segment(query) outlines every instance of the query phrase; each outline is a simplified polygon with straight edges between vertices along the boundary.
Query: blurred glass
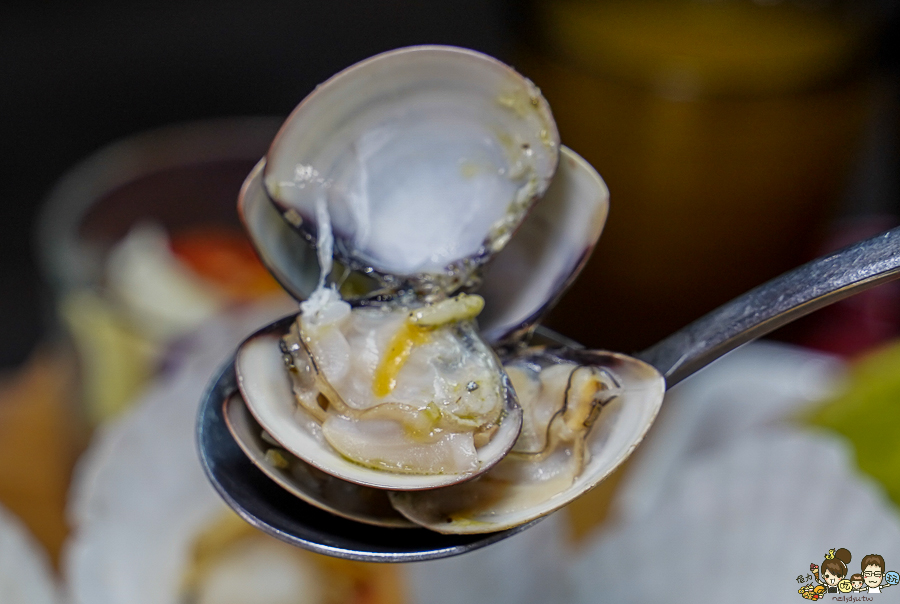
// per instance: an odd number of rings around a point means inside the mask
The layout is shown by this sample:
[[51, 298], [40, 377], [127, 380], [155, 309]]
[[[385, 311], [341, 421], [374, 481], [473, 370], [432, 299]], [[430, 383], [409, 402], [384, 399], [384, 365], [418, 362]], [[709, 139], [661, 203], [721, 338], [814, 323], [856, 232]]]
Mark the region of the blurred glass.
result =
[[558, 121], [563, 142], [590, 161], [609, 183], [612, 209], [606, 230], [587, 268], [550, 317], [549, 325], [591, 346], [631, 352], [648, 345], [736, 295], [804, 261], [814, 247], [838, 200], [868, 115], [872, 89], [867, 70], [867, 37], [872, 34], [866, 3], [723, 0], [554, 0], [534, 3], [520, 41], [521, 69], [543, 89]]
[[216, 312], [246, 301], [247, 296], [285, 295], [258, 262], [245, 236], [236, 212], [237, 197], [244, 178], [263, 155], [282, 120], [273, 118], [236, 118], [183, 124], [143, 133], [105, 147], [70, 170], [55, 186], [44, 206], [39, 225], [38, 250], [46, 278], [52, 287], [57, 314], [76, 351], [80, 380], [80, 401], [90, 423], [102, 422], [124, 408], [159, 369], [167, 347]]

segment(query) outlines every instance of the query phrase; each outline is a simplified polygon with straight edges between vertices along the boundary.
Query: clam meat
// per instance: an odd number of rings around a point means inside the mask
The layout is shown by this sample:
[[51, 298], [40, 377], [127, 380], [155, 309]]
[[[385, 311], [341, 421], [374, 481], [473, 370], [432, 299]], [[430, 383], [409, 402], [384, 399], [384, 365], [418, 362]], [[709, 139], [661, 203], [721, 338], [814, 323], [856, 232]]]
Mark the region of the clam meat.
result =
[[457, 482], [488, 468], [507, 452], [518, 435], [521, 417], [514, 393], [496, 355], [478, 335], [472, 320], [484, 304], [480, 296], [462, 294], [433, 304], [352, 306], [329, 289], [315, 310], [308, 306], [279, 334], [267, 331], [250, 338], [240, 349], [236, 363], [240, 387], [247, 404], [265, 430], [292, 453], [319, 468], [351, 482], [382, 488], [431, 488]]
[[415, 523], [444, 533], [481, 533], [498, 531], [528, 522], [559, 508], [595, 486], [623, 461], [640, 442], [658, 412], [665, 388], [664, 380], [656, 370], [645, 363], [624, 355], [594, 351], [533, 349], [524, 351], [507, 361], [505, 367], [518, 395], [524, 414], [521, 434], [510, 453], [486, 474], [462, 484], [420, 493], [390, 493], [395, 508]]

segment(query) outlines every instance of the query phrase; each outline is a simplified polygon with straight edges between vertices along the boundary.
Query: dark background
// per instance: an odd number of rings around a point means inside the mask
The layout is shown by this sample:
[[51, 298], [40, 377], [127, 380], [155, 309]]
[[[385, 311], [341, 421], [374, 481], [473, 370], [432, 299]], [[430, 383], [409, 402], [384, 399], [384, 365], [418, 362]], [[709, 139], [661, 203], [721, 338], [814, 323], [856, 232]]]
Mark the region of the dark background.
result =
[[286, 115], [315, 85], [339, 70], [377, 52], [411, 44], [440, 43], [471, 47], [509, 61], [513, 11], [501, 0], [455, 0], [449, 3], [406, 0], [259, 0], [252, 2], [187, 0], [138, 3], [93, 0], [88, 2], [4, 3], [0, 11], [0, 156], [3, 162], [0, 201], [0, 367], [21, 363], [45, 331], [50, 310], [32, 252], [36, 213], [49, 188], [69, 167], [109, 142], [155, 127], [200, 118], [251, 115]]
[[[253, 2], [185, 0], [138, 3], [93, 0], [89, 2], [5, 3], [0, 8], [0, 155], [2, 162], [0, 198], [0, 368], [20, 364], [46, 332], [52, 310], [32, 252], [36, 215], [48, 190], [69, 167], [110, 142], [154, 127], [202, 118], [250, 115], [286, 115], [315, 85], [342, 68], [380, 51], [418, 43], [446, 43], [478, 49], [515, 65], [516, 47], [532, 44], [522, 19], [524, 3], [507, 0], [455, 0], [449, 3], [407, 0], [260, 0]], [[874, 68], [896, 83], [898, 47], [897, 10], [871, 42]], [[867, 205], [864, 191], [844, 211]], [[881, 156], [865, 160], [886, 165]]]

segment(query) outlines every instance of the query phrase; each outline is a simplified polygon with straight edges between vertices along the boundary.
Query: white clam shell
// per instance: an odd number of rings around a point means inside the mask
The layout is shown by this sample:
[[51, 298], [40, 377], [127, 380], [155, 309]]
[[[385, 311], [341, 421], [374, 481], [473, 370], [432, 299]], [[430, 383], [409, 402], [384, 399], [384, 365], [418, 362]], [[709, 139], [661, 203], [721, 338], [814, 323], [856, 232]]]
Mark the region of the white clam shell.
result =
[[[570, 149], [562, 145], [558, 168], [544, 197], [532, 208], [514, 237], [483, 269], [484, 278], [479, 293], [486, 301], [485, 308], [478, 320], [480, 329], [487, 342], [496, 343], [516, 337], [534, 325], [561, 295], [578, 274], [589, 256], [604, 227], [609, 208], [609, 192], [600, 175], [583, 159]], [[264, 264], [284, 288], [298, 300], [304, 300], [314, 291], [320, 275], [315, 249], [284, 220], [271, 204], [262, 182], [265, 160], [261, 160], [245, 181], [239, 200], [238, 209], [251, 240]], [[342, 298], [353, 301], [378, 287], [375, 281], [362, 273], [356, 272], [342, 284]]]
[[478, 321], [484, 336], [489, 342], [500, 342], [518, 337], [538, 321], [562, 295], [584, 266], [604, 228], [609, 209], [609, 190], [596, 170], [575, 152], [563, 146], [560, 153], [560, 161], [552, 182], [544, 196], [533, 208], [513, 238], [483, 269], [483, 283], [478, 293], [487, 301]]
[[[245, 180], [238, 199], [238, 212], [251, 241], [260, 259], [272, 275], [289, 294], [299, 301], [307, 300], [318, 284], [320, 269], [315, 247], [286, 222], [272, 203], [265, 190], [262, 179], [266, 159], [261, 159]], [[336, 262], [332, 272], [335, 281], [342, 283], [341, 294], [345, 300], [356, 300], [380, 286], [375, 280], [360, 272], [355, 272], [342, 279], [348, 272]]]
[[373, 525], [400, 528], [416, 527], [393, 509], [385, 491], [370, 488], [340, 480], [320, 471], [292, 455], [287, 461], [288, 467], [276, 467], [266, 457], [266, 450], [272, 447], [261, 439], [261, 428], [253, 418], [239, 394], [235, 393], [225, 402], [224, 413], [226, 423], [230, 432], [249, 459], [270, 478], [285, 490], [310, 504], [342, 517]]
[[653, 367], [639, 360], [616, 353], [578, 350], [560, 352], [561, 356], [580, 363], [604, 368], [614, 376], [620, 385], [616, 398], [605, 407], [587, 436], [590, 459], [574, 481], [557, 483], [553, 481], [511, 483], [505, 480], [508, 475], [529, 475], [528, 471], [509, 465], [532, 463], [507, 458], [486, 474], [470, 482], [432, 491], [391, 493], [392, 504], [404, 515], [418, 524], [443, 533], [485, 533], [511, 528], [555, 511], [597, 485], [628, 457], [643, 438], [658, 413], [665, 391], [664, 379]]
[[[533, 84], [499, 61], [476, 52], [452, 47], [422, 46], [388, 52], [354, 65], [321, 85], [298, 106], [285, 123], [267, 154], [244, 182], [238, 209], [264, 264], [294, 297], [305, 300], [316, 288], [320, 268], [314, 244], [326, 219], [334, 237], [335, 281], [347, 301], [411, 286], [418, 292], [440, 290], [446, 293], [478, 285], [472, 277], [483, 264], [485, 310], [479, 321], [486, 340], [497, 345], [512, 342], [529, 332], [581, 270], [603, 228], [608, 210], [608, 190], [597, 172], [573, 151], [561, 147], [548, 105]], [[282, 357], [277, 328], [252, 336], [240, 349], [235, 363], [239, 386], [250, 413], [272, 438], [311, 466], [358, 485], [391, 490], [394, 504], [417, 523], [441, 531], [444, 518], [424, 520], [402, 506], [406, 496], [429, 501], [427, 491], [470, 480], [477, 472], [425, 477], [370, 469], [344, 458], [325, 441], [321, 426], [297, 404]], [[501, 517], [471, 516], [454, 524], [450, 532], [488, 532], [515, 526], [556, 509], [599, 482], [623, 460], [641, 439], [658, 411], [664, 385], [657, 372], [625, 356], [608, 354], [601, 361], [622, 367], [628, 402], [617, 401], [606, 413], [603, 425], [593, 428], [591, 463], [562, 493], [530, 494], [542, 502]], [[481, 472], [498, 461], [517, 438], [521, 416], [514, 422], [504, 422], [497, 437], [478, 451]]]
[[262, 176], [265, 165], [265, 159], [261, 159], [245, 180], [238, 198], [238, 212], [251, 241], [259, 257], [267, 269], [285, 290], [298, 300], [306, 300], [315, 289], [318, 282], [320, 270], [315, 249], [286, 222], [268, 197], [262, 182]]
[[521, 425], [521, 412], [512, 394], [506, 400], [506, 408], [497, 432], [488, 443], [477, 450], [477, 469], [471, 472], [435, 474], [430, 475], [397, 473], [370, 468], [354, 462], [341, 455], [325, 441], [320, 424], [298, 405], [280, 346], [280, 338], [287, 330], [293, 318], [289, 317], [261, 330], [246, 340], [240, 347], [236, 356], [235, 366], [239, 387], [249, 409], [257, 421], [276, 441], [293, 454], [316, 468], [346, 481], [373, 488], [413, 491], [451, 485], [468, 479], [497, 463], [513, 445]]
[[507, 242], [532, 203], [544, 193], [557, 166], [559, 137], [548, 106], [536, 87], [505, 64], [475, 51], [445, 46], [418, 46], [383, 53], [348, 68], [317, 87], [290, 115], [268, 151], [264, 177], [265, 189], [288, 220], [311, 238], [317, 237], [317, 200], [326, 199], [335, 241], [335, 255], [355, 268], [370, 267], [383, 274], [395, 276], [439, 275], [462, 270], [462, 277]]

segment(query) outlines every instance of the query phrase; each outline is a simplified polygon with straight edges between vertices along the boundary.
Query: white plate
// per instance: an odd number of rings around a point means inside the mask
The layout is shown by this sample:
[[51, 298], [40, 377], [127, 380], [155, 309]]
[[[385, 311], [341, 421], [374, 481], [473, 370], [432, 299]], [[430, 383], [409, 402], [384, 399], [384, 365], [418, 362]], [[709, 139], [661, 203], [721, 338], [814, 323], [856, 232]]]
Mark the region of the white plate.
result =
[[60, 601], [58, 590], [46, 553], [18, 518], [0, 505], [0, 603], [5, 604], [55, 604]]
[[198, 533], [228, 509], [210, 485], [200, 465], [195, 442], [195, 424], [198, 405], [210, 379], [249, 332], [291, 310], [281, 305], [216, 318], [182, 344], [179, 357], [172, 359], [174, 366], [159, 378], [123, 417], [100, 429], [76, 470], [69, 499], [69, 520], [73, 530], [64, 552], [64, 571], [72, 604], [180, 604], [180, 586], [193, 543]]

